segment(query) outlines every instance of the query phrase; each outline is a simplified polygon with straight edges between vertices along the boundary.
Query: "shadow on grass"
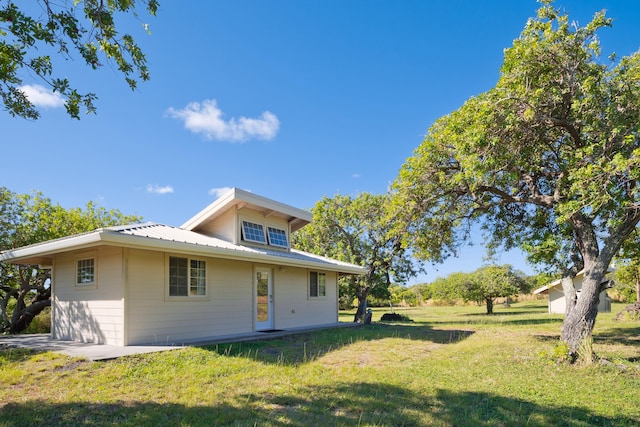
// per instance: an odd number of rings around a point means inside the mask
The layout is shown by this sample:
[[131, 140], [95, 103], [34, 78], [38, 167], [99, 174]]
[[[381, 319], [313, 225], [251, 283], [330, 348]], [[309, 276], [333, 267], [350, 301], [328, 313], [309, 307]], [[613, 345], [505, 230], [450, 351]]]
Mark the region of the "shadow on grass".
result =
[[403, 426], [441, 425], [470, 426], [515, 426], [526, 425], [531, 427], [600, 425], [635, 426], [639, 420], [623, 415], [608, 417], [595, 414], [586, 409], [564, 406], [546, 406], [520, 399], [479, 392], [454, 393], [448, 390], [437, 390], [432, 394], [424, 395], [399, 386], [368, 382], [299, 388], [279, 395], [244, 395], [231, 402], [214, 405], [187, 406], [175, 403], [135, 402], [107, 403], [52, 403], [41, 401], [31, 401], [24, 403], [9, 403], [2, 408], [0, 419], [3, 426], [11, 427], [45, 425], [51, 426], [84, 425], [157, 426], [244, 425], [289, 426], [324, 425], [368, 425]]
[[[526, 314], [531, 315], [531, 313], [515, 312], [495, 312], [491, 315], [487, 315], [486, 313], [469, 313], [461, 315], [459, 323], [464, 323], [465, 319], [471, 319], [471, 323], [477, 323], [483, 325], [493, 324], [506, 325], [523, 325], [558, 324], [562, 323], [563, 319], [557, 316], [541, 315], [541, 317], [524, 317], [514, 316], [512, 319], [511, 315], [519, 315]], [[456, 322], [447, 321], [447, 323], [455, 324]]]
[[532, 335], [533, 338], [539, 341], [544, 342], [559, 342], [560, 337], [560, 333], [556, 333], [558, 334], [540, 334]]
[[529, 316], [539, 314], [540, 316], [549, 314], [547, 312], [537, 311], [525, 311], [520, 308], [516, 310], [503, 309], [505, 310], [495, 309], [493, 313], [489, 315], [485, 312], [481, 313], [469, 313], [464, 316], [484, 316], [488, 317], [497, 316], [502, 316], [523, 315], [527, 315]]
[[636, 327], [620, 327], [612, 331], [602, 332], [596, 332], [594, 335], [594, 341], [598, 342], [611, 343], [635, 346], [640, 345], [640, 326]]
[[410, 325], [376, 323], [371, 325], [362, 327], [329, 329], [285, 336], [273, 339], [206, 346], [204, 348], [226, 356], [237, 356], [248, 357], [263, 362], [290, 365], [296, 365], [310, 361], [349, 345], [360, 342], [371, 342], [388, 338], [395, 338], [424, 341], [439, 344], [449, 344], [461, 341], [472, 335], [475, 331], [463, 330], [435, 329], [429, 326], [418, 324]]

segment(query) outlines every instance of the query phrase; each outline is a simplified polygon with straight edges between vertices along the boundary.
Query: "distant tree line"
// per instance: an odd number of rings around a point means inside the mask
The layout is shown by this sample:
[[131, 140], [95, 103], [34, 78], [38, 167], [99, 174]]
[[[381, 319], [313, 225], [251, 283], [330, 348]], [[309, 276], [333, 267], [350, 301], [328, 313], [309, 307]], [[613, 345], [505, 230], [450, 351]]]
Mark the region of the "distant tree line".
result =
[[[416, 285], [409, 287], [393, 284], [377, 294], [370, 296], [368, 305], [373, 306], [405, 305], [416, 306], [423, 304], [441, 304], [445, 305], [470, 302], [486, 306], [488, 314], [493, 314], [493, 306], [499, 298], [507, 299], [522, 294], [528, 294], [536, 282], [534, 277], [528, 277], [523, 273], [514, 269], [509, 265], [487, 265], [469, 273], [459, 272], [453, 273], [445, 277], [440, 277], [429, 283]], [[346, 294], [345, 303], [349, 300], [350, 295]]]

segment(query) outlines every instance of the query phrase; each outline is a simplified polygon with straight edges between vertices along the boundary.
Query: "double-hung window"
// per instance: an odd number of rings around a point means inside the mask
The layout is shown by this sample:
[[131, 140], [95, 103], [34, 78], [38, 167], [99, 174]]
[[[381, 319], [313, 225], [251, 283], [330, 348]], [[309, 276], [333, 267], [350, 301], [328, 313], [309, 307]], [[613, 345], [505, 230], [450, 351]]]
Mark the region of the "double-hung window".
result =
[[326, 297], [326, 274], [319, 272], [311, 271], [309, 274], [309, 298], [322, 298]]
[[169, 296], [174, 297], [193, 297], [206, 296], [206, 261], [179, 257], [169, 256]]

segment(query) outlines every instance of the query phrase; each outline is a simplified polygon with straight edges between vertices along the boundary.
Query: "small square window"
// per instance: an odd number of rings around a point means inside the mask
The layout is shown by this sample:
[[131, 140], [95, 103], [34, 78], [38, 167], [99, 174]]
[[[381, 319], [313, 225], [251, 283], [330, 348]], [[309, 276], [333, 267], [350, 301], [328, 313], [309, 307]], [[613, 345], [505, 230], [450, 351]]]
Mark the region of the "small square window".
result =
[[83, 259], [77, 259], [77, 265], [76, 286], [90, 286], [95, 285], [95, 258], [87, 258]]
[[262, 224], [253, 223], [248, 221], [242, 221], [243, 240], [253, 242], [266, 244], [266, 239], [263, 226]]
[[285, 230], [280, 229], [272, 227], [268, 227], [268, 231], [269, 243], [271, 245], [283, 247], [287, 248], [288, 246], [287, 234]]

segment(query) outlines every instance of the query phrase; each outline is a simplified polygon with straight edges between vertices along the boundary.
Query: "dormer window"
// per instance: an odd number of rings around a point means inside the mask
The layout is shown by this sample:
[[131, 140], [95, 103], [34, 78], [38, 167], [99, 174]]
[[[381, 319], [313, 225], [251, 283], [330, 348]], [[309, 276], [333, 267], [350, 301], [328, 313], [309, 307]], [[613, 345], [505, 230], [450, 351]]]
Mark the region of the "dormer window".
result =
[[242, 239], [246, 241], [258, 243], [267, 244], [263, 225], [247, 221], [242, 221], [242, 232], [243, 234]]
[[272, 245], [281, 247], [288, 248], [287, 234], [285, 230], [272, 227], [268, 227], [268, 232], [269, 244]]
[[241, 240], [246, 242], [255, 243], [281, 248], [288, 249], [289, 247], [288, 233], [285, 228], [281, 228], [274, 224], [254, 222], [246, 220], [241, 220]]

